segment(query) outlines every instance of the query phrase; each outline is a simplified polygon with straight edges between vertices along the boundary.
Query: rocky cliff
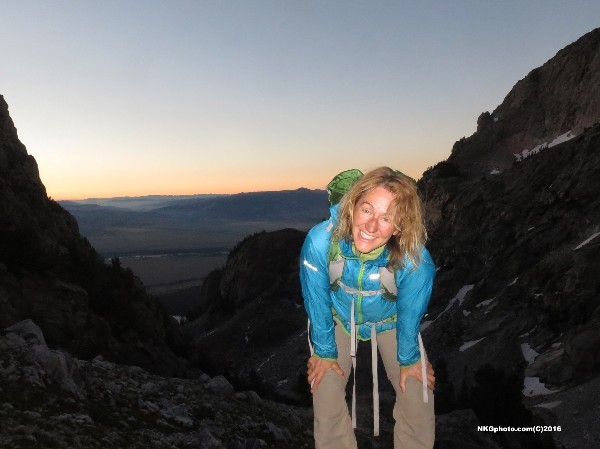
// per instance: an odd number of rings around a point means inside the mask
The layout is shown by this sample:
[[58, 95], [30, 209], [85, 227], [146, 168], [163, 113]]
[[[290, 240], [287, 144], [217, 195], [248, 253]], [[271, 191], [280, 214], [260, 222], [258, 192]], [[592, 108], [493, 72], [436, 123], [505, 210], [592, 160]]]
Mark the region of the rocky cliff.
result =
[[[598, 409], [588, 398], [598, 397], [600, 380], [600, 281], [600, 193], [600, 95], [600, 28], [560, 51], [557, 56], [519, 82], [493, 114], [480, 117], [475, 135], [457, 142], [449, 159], [428, 170], [418, 183], [427, 207], [429, 247], [439, 268], [423, 335], [440, 377], [436, 406], [437, 413], [458, 409], [473, 409], [482, 424], [523, 426], [533, 424], [562, 425], [562, 429], [538, 443], [551, 447], [596, 447], [600, 441], [589, 429], [600, 420]], [[518, 434], [504, 433], [497, 438], [505, 447], [519, 447]], [[523, 153], [525, 148], [536, 149]]]
[[2, 397], [0, 404], [0, 449], [39, 448], [104, 449], [108, 447], [146, 449], [186, 448], [223, 449], [257, 449], [261, 448], [296, 449], [312, 447], [311, 410], [279, 404], [262, 399], [253, 391], [236, 391], [223, 376], [210, 377], [200, 373], [193, 378], [183, 379], [153, 375], [138, 367], [116, 364], [99, 357], [89, 361], [77, 359], [64, 352], [47, 348], [42, 331], [29, 319], [5, 329], [0, 339], [0, 382]]
[[495, 171], [502, 171], [510, 167], [515, 160], [521, 159], [543, 147], [551, 146], [580, 133], [597, 122], [600, 115], [600, 97], [596, 94], [600, 89], [600, 28], [597, 28], [558, 52], [555, 56], [542, 66], [533, 70], [516, 84], [501, 104], [492, 113], [483, 112], [477, 121], [477, 132], [473, 135], [456, 142], [447, 163], [464, 176], [477, 178]]
[[132, 273], [122, 269], [117, 260], [107, 266], [80, 233], [75, 219], [48, 196], [40, 179], [36, 162], [19, 140], [5, 101], [0, 96], [0, 329], [24, 319], [33, 319], [42, 328], [49, 346], [66, 350], [78, 357], [86, 359], [101, 355], [109, 360], [139, 365], [156, 372], [171, 373], [182, 372], [184, 365], [176, 356], [171, 348], [177, 345], [178, 331], [175, 325], [156, 303], [147, 296]]
[[303, 309], [298, 272], [298, 257], [305, 233], [292, 229], [285, 229], [279, 231], [258, 233], [243, 240], [230, 252], [225, 267], [212, 273], [206, 278], [198, 308], [190, 317], [193, 321], [185, 327], [184, 333], [191, 345], [190, 359], [210, 373], [224, 373], [239, 387], [254, 389], [266, 396], [298, 404], [309, 403], [309, 396], [304, 377], [305, 363], [308, 353], [306, 334], [306, 316]]

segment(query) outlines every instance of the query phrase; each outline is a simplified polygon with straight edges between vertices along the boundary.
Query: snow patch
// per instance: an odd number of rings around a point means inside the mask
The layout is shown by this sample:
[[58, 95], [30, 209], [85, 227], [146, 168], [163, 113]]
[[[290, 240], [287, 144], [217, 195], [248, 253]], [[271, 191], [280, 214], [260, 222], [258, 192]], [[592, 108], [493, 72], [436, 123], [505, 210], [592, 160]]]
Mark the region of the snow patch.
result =
[[463, 344], [459, 349], [460, 352], [463, 352], [468, 349], [475, 345], [484, 339], [486, 338], [484, 336], [483, 338], [476, 340], [471, 341], [463, 343]]
[[461, 288], [457, 293], [454, 298], [453, 297], [446, 308], [442, 313], [442, 314], [449, 310], [458, 300], [459, 304], [459, 308], [461, 306], [463, 301], [464, 301], [466, 295], [469, 291], [473, 289], [474, 285], [475, 284], [470, 284], [472, 285], [466, 285]]
[[544, 383], [540, 382], [538, 377], [525, 377], [524, 382], [523, 395], [527, 397], [531, 397], [550, 394], [555, 392], [546, 388]]
[[518, 279], [518, 277], [517, 277], [508, 285], [510, 286], [515, 285]]
[[257, 371], [260, 371], [261, 368], [275, 356], [275, 354], [271, 354], [266, 360], [257, 367]]
[[492, 169], [494, 170], [490, 171], [490, 174], [493, 175], [497, 175], [501, 173], [498, 169]]
[[477, 308], [482, 307], [486, 307], [491, 303], [494, 301], [495, 301], [496, 297], [494, 297], [488, 300], [485, 300], [481, 302], [476, 305]]
[[463, 315], [466, 317], [470, 315], [471, 313], [470, 311], [464, 310], [463, 311]]
[[581, 243], [576, 247], [572, 249], [574, 250], [574, 251], [579, 249], [586, 245], [600, 235], [600, 232], [597, 232]]
[[569, 131], [555, 138], [551, 141], [540, 144], [531, 149], [525, 149], [519, 153], [514, 155], [517, 161], [521, 161], [534, 154], [536, 154], [545, 149], [550, 148], [559, 144], [563, 143], [577, 136], [570, 131]]
[[523, 354], [523, 356], [528, 363], [528, 365], [531, 365], [539, 355], [540, 354], [533, 349], [531, 347], [528, 343], [522, 343], [521, 346], [521, 350]]
[[577, 136], [570, 131], [569, 131], [552, 140], [548, 145], [549, 148], [560, 144], [570, 140], [575, 137]]
[[543, 408], [550, 409], [554, 408], [562, 403], [562, 401], [558, 400], [559, 401], [555, 401], [546, 403], [536, 404], [535, 407], [539, 407]]

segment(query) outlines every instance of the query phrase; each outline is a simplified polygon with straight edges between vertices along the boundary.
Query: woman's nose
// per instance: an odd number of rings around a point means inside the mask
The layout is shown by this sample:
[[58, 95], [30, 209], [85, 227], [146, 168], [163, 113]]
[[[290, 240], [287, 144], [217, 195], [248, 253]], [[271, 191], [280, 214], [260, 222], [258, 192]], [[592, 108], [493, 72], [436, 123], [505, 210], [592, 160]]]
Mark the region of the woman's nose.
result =
[[378, 228], [377, 224], [377, 220], [374, 218], [372, 218], [366, 223], [365, 227], [368, 232], [372, 233], [376, 232]]

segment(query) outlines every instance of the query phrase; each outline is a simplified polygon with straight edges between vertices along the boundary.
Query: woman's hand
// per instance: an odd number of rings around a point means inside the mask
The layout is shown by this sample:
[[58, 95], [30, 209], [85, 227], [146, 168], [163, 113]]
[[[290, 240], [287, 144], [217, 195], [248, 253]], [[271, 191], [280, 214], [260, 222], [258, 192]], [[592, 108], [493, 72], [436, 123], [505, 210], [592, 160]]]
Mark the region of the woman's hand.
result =
[[344, 377], [344, 373], [336, 361], [325, 360], [313, 355], [309, 359], [307, 363], [308, 371], [307, 369], [308, 381], [311, 386], [311, 393], [314, 393], [318, 387], [326, 372], [333, 369], [340, 377]]
[[[410, 377], [417, 379], [419, 382], [423, 382], [422, 373], [421, 363], [420, 361], [415, 364], [405, 368], [401, 367], [400, 372], [400, 376], [399, 385], [402, 392], [404, 393], [406, 388], [406, 380]], [[426, 369], [427, 385], [429, 389], [434, 390], [435, 388], [435, 374], [432, 366], [430, 362], [426, 360]]]

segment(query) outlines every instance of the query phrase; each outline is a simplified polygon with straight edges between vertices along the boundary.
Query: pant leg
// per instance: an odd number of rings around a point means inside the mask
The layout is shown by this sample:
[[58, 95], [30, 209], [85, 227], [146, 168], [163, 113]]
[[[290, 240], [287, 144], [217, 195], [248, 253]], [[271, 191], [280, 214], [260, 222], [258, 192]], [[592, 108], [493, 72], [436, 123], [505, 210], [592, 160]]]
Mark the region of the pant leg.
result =
[[396, 392], [396, 399], [393, 414], [395, 420], [394, 435], [394, 449], [430, 449], [434, 446], [435, 434], [434, 396], [432, 389], [428, 391], [428, 403], [423, 403], [422, 390], [422, 383], [415, 379], [409, 378], [406, 383], [406, 393], [402, 392], [399, 387], [400, 369], [397, 359], [397, 352], [396, 329], [377, 334], [378, 346], [387, 375]]
[[337, 373], [330, 371], [326, 373], [317, 389], [313, 394], [315, 449], [356, 449], [357, 445], [347, 404], [345, 392], [348, 379], [351, 374], [350, 337], [340, 326], [335, 324], [335, 334], [338, 351], [338, 364], [344, 373], [344, 377], [340, 377]]

